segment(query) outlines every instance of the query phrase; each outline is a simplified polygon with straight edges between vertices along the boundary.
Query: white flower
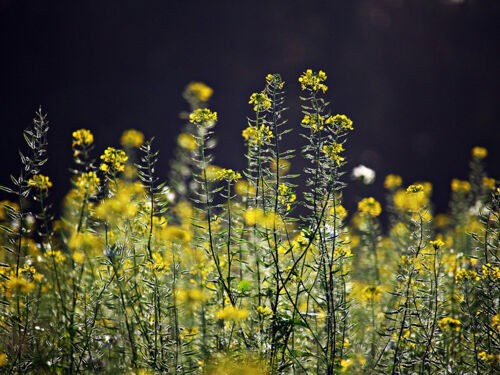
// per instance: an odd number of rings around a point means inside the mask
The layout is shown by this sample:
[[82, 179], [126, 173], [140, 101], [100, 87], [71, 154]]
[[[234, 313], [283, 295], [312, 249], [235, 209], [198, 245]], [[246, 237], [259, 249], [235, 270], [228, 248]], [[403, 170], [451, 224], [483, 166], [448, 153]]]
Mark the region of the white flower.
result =
[[359, 180], [366, 185], [371, 184], [375, 181], [375, 178], [376, 174], [374, 170], [367, 167], [363, 165], [358, 165], [360, 166], [355, 167], [352, 172], [352, 178], [358, 180]]

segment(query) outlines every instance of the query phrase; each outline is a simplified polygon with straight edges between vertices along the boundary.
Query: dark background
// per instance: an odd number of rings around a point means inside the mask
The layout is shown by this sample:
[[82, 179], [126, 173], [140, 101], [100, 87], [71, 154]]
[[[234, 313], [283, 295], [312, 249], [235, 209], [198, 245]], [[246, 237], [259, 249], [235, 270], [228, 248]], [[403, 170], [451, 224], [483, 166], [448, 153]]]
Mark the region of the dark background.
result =
[[[81, 127], [91, 129], [96, 137], [96, 157], [109, 145], [117, 146], [121, 131], [130, 128], [140, 129], [148, 137], [154, 136], [161, 153], [160, 177], [166, 178], [169, 161], [181, 123], [178, 112], [188, 109], [180, 95], [188, 82], [200, 79], [215, 89], [211, 107], [219, 113], [217, 164], [232, 168], [244, 168], [242, 132], [251, 109], [247, 102], [250, 94], [263, 88], [265, 74], [279, 72], [287, 83], [290, 125], [298, 130], [300, 121], [298, 75], [307, 68], [326, 70], [333, 113], [346, 113], [354, 120], [355, 130], [348, 144], [347, 154], [350, 169], [361, 163], [376, 170], [377, 182], [368, 188], [351, 181], [345, 197], [350, 208], [360, 196], [371, 195], [383, 200], [382, 178], [390, 172], [402, 175], [406, 184], [419, 180], [430, 180], [434, 185], [434, 199], [440, 212], [446, 209], [451, 177], [467, 178], [470, 149], [479, 144], [491, 152], [486, 161], [491, 176], [498, 178], [500, 161], [499, 100], [500, 0], [393, 0], [297, 1], [56, 1], [0, 0], [0, 121], [2, 132], [0, 147], [2, 164], [0, 183], [9, 184], [9, 174], [18, 174], [20, 164], [17, 149], [25, 149], [21, 131], [29, 125], [39, 104], [47, 114], [51, 127], [49, 138], [50, 160], [44, 172], [52, 177], [56, 201], [69, 187], [69, 169], [71, 162], [71, 132]], [[290, 147], [299, 148], [302, 141], [296, 135], [287, 139]]]

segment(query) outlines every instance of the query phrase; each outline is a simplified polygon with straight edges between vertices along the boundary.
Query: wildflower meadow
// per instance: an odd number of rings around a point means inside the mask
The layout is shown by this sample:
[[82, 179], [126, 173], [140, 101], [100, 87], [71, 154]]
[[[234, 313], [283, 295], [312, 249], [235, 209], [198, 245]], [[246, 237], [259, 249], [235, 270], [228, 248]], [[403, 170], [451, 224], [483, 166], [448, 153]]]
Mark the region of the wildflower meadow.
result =
[[[354, 212], [347, 212], [342, 199], [349, 194], [347, 162], [344, 152], [357, 131], [349, 116], [335, 113], [329, 103], [326, 73], [308, 69], [297, 79], [285, 83], [279, 74], [268, 74], [258, 91], [249, 96], [248, 125], [242, 132], [247, 167], [238, 171], [219, 166], [214, 159], [218, 114], [208, 106], [213, 90], [202, 82], [191, 82], [182, 94], [191, 108], [179, 133], [168, 176], [156, 167], [161, 145], [134, 128], [124, 131], [119, 140], [122, 148], [95, 149], [93, 129], [75, 129], [72, 135], [73, 164], [68, 174], [72, 184], [57, 215], [51, 195], [54, 181], [43, 172], [47, 158], [49, 121], [42, 109], [37, 111], [31, 127], [23, 132], [27, 145], [20, 153], [20, 174], [11, 176], [11, 185], [0, 187], [9, 198], [0, 203], [0, 373], [75, 374], [79, 373], [168, 374], [487, 374], [500, 373], [500, 259], [500, 190], [498, 176], [490, 177], [483, 163], [489, 151], [479, 145], [471, 150], [469, 180], [451, 180], [449, 212], [433, 212], [431, 183], [424, 181], [405, 181], [395, 173], [385, 177], [386, 198], [363, 197]], [[300, 103], [288, 103], [285, 93], [288, 84], [301, 86]], [[287, 107], [300, 106], [304, 115], [300, 123], [287, 122]], [[287, 148], [286, 136], [291, 131], [302, 135], [302, 146], [296, 150]], [[300, 157], [306, 165], [300, 175], [290, 173], [290, 166]]]

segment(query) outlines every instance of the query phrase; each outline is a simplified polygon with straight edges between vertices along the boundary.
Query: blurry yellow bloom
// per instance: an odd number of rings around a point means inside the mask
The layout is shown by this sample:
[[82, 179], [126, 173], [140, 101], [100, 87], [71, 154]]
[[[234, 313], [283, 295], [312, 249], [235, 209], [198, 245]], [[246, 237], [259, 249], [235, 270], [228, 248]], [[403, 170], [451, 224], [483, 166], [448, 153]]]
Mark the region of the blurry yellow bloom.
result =
[[461, 327], [461, 321], [450, 317], [445, 317], [441, 319], [440, 319], [438, 323], [439, 328], [443, 331], [448, 331], [446, 330], [455, 331], [460, 331]]
[[429, 193], [425, 192], [432, 189], [430, 186], [426, 188], [425, 185], [419, 184], [410, 185], [406, 190], [399, 190], [395, 193], [393, 198], [394, 204], [396, 208], [402, 211], [418, 211], [422, 209], [428, 205], [429, 201]]
[[247, 180], [240, 180], [236, 182], [235, 186], [235, 190], [236, 194], [241, 195], [239, 196], [255, 195], [256, 190], [254, 186], [250, 185]]
[[473, 158], [481, 160], [482, 159], [486, 158], [488, 154], [488, 150], [486, 148], [477, 146], [473, 148], [471, 152]]
[[28, 280], [24, 276], [16, 277], [13, 271], [8, 279], [5, 284], [6, 289], [11, 293], [29, 294], [33, 291], [35, 287], [35, 283]]
[[175, 225], [167, 225], [162, 228], [162, 230], [156, 235], [162, 240], [176, 242], [186, 243], [190, 241], [193, 235], [187, 230]]
[[345, 159], [344, 157], [340, 156], [340, 153], [345, 150], [342, 144], [336, 142], [332, 142], [334, 143], [330, 145], [325, 145], [322, 147], [322, 151], [325, 155], [325, 156], [333, 161], [339, 166]]
[[483, 187], [490, 190], [494, 190], [496, 182], [494, 178], [483, 177], [482, 184]]
[[8, 358], [6, 354], [4, 353], [0, 353], [0, 367], [3, 367], [7, 365], [8, 363]]
[[41, 174], [35, 174], [33, 177], [28, 180], [28, 186], [34, 187], [35, 189], [40, 190], [47, 190], [52, 187], [52, 182], [50, 181], [48, 176], [45, 176]]
[[72, 259], [73, 259], [75, 263], [79, 264], [83, 264], [85, 261], [85, 253], [81, 251], [75, 251], [72, 255]]
[[254, 105], [253, 109], [255, 112], [259, 112], [267, 110], [271, 108], [272, 104], [271, 100], [266, 93], [262, 92], [260, 93], [255, 93], [251, 94], [250, 99], [248, 103]]
[[188, 133], [180, 133], [177, 139], [177, 142], [180, 147], [188, 151], [192, 152], [197, 149], [197, 144], [196, 140], [194, 136]]
[[91, 194], [95, 194], [100, 184], [100, 179], [98, 178], [96, 173], [91, 171], [92, 172], [83, 173], [77, 177], [76, 182], [76, 184], [77, 188], [81, 189]]
[[208, 165], [204, 171], [203, 171], [205, 176], [208, 181], [216, 181], [220, 172], [222, 169], [221, 167], [214, 165]]
[[242, 131], [242, 135], [245, 140], [251, 145], [257, 146], [261, 146], [267, 144], [273, 138], [273, 134], [269, 126], [263, 124], [259, 127], [255, 126], [249, 126]]
[[380, 215], [382, 210], [380, 203], [377, 201], [372, 197], [368, 197], [361, 200], [358, 204], [358, 209], [361, 213], [370, 215], [372, 217], [376, 217]]
[[299, 77], [298, 81], [300, 82], [302, 90], [311, 89], [309, 90], [316, 91], [321, 90], [324, 92], [326, 92], [328, 88], [323, 82], [327, 79], [326, 73], [320, 70], [318, 73], [314, 72], [310, 69], [308, 69]]
[[210, 292], [207, 290], [199, 288], [192, 288], [190, 289], [181, 289], [177, 290], [177, 296], [180, 303], [184, 303], [191, 306], [193, 305], [197, 305], [210, 299]]
[[144, 134], [141, 132], [137, 130], [133, 129], [128, 129], [123, 132], [120, 139], [120, 144], [124, 147], [134, 148], [138, 148], [143, 145], [144, 141]]
[[342, 359], [340, 363], [341, 369], [339, 370], [343, 373], [344, 372], [346, 372], [352, 367], [354, 363], [352, 359]]
[[48, 258], [53, 258], [55, 263], [60, 264], [61, 264], [66, 260], [66, 256], [59, 250], [55, 250], [55, 251], [50, 250], [45, 253], [45, 257]]
[[206, 102], [210, 99], [213, 94], [213, 89], [204, 83], [202, 82], [190, 82], [186, 87], [184, 93], [185, 95], [194, 97], [196, 99], [201, 102]]
[[217, 112], [213, 112], [209, 109], [205, 108], [199, 108], [195, 110], [189, 115], [189, 122], [198, 126], [210, 126], [214, 125], [217, 120]]
[[259, 223], [262, 223], [264, 218], [264, 213], [262, 209], [260, 208], [249, 208], [243, 213], [243, 217], [245, 222], [247, 226], [253, 226]]
[[345, 115], [343, 114], [336, 114], [336, 115], [328, 117], [325, 122], [328, 125], [334, 125], [336, 128], [336, 130], [354, 130], [353, 125], [353, 121]]
[[402, 185], [402, 180], [401, 176], [393, 174], [390, 174], [386, 176], [384, 183], [384, 187], [389, 190], [394, 190], [398, 188]]
[[87, 146], [91, 145], [94, 141], [94, 137], [91, 131], [90, 131], [86, 129], [80, 129], [78, 130], [73, 132], [72, 134], [73, 142], [72, 140], [72, 145], [73, 147], [78, 146]]
[[500, 332], [500, 314], [495, 314], [491, 319], [491, 321], [490, 326], [496, 330], [498, 332]]
[[249, 312], [247, 309], [234, 307], [235, 306], [226, 306], [226, 307], [220, 310], [215, 313], [215, 317], [218, 319], [235, 321], [239, 321], [243, 320], [247, 318], [249, 314]]
[[361, 295], [361, 301], [367, 304], [370, 304], [375, 302], [380, 303], [382, 298], [382, 293], [383, 291], [381, 287], [374, 285], [372, 286], [368, 286], [363, 289]]
[[462, 193], [466, 193], [470, 191], [471, 190], [471, 186], [469, 182], [464, 180], [454, 179], [453, 179], [451, 183], [451, 189], [453, 192]]
[[278, 168], [278, 164], [275, 158], [273, 160], [270, 165], [270, 167], [271, 171], [276, 172], [278, 169], [279, 174], [282, 175], [286, 174], [290, 169], [291, 164], [289, 160], [283, 159], [279, 159], [279, 171]]

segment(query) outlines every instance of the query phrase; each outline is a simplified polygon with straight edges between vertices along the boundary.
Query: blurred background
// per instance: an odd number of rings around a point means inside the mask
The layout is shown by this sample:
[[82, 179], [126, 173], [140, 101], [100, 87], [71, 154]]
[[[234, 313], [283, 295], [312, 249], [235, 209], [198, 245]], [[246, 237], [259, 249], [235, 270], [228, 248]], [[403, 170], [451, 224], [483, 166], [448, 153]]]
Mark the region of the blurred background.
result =
[[[348, 142], [347, 153], [349, 170], [360, 164], [374, 169], [378, 177], [373, 185], [363, 186], [347, 177], [346, 203], [351, 210], [359, 198], [372, 195], [383, 201], [383, 179], [387, 173], [400, 173], [406, 185], [418, 180], [428, 180], [434, 184], [434, 200], [438, 211], [446, 211], [451, 178], [467, 178], [470, 149], [474, 146], [486, 146], [490, 152], [486, 162], [490, 176], [499, 178], [500, 155], [499, 104], [500, 0], [480, 0], [218, 1], [180, 1], [140, 0], [100, 1], [0, 0], [0, 124], [1, 184], [10, 184], [9, 174], [19, 174], [20, 162], [17, 149], [26, 150], [21, 131], [30, 125], [36, 109], [41, 105], [50, 122], [48, 165], [44, 171], [54, 182], [54, 203], [70, 188], [68, 169], [71, 165], [71, 133], [80, 127], [92, 130], [96, 138], [96, 157], [108, 146], [117, 146], [122, 131], [131, 128], [141, 130], [148, 137], [155, 136], [160, 155], [159, 177], [166, 178], [177, 135], [183, 123], [178, 113], [189, 108], [181, 96], [185, 85], [194, 80], [204, 81], [215, 90], [210, 107], [218, 112], [216, 163], [224, 167], [242, 169], [245, 164], [242, 131], [246, 126], [246, 117], [253, 114], [247, 100], [251, 93], [262, 90], [266, 73], [280, 73], [286, 82], [289, 125], [297, 130], [286, 140], [290, 148], [299, 148], [303, 140], [298, 136], [301, 120], [298, 77], [307, 67], [327, 72], [332, 112], [346, 114], [354, 120], [355, 130]], [[294, 172], [302, 168], [297, 156]]]

